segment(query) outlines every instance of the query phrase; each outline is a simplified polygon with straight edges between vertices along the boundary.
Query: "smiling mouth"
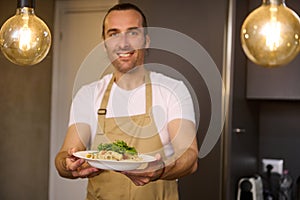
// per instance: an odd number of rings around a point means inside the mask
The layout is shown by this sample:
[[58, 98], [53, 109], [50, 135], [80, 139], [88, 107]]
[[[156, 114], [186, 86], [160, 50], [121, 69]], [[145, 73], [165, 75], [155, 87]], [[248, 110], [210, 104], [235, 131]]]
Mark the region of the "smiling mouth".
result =
[[134, 51], [129, 51], [131, 52], [123, 52], [117, 53], [118, 57], [122, 58], [126, 58], [134, 54]]

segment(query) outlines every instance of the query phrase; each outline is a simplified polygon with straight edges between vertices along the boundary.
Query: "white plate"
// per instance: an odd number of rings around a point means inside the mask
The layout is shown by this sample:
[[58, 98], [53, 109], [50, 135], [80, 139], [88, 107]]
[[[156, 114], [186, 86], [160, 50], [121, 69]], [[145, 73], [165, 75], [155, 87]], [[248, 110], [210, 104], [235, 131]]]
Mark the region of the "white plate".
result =
[[108, 170], [123, 171], [132, 170], [140, 168], [143, 164], [148, 164], [146, 163], [152, 162], [156, 160], [155, 157], [143, 154], [141, 154], [138, 156], [142, 158], [143, 159], [139, 161], [125, 160], [118, 161], [114, 160], [110, 160], [94, 159], [88, 158], [85, 156], [89, 153], [92, 153], [96, 151], [79, 151], [72, 154], [76, 157], [84, 159], [92, 166], [96, 168]]

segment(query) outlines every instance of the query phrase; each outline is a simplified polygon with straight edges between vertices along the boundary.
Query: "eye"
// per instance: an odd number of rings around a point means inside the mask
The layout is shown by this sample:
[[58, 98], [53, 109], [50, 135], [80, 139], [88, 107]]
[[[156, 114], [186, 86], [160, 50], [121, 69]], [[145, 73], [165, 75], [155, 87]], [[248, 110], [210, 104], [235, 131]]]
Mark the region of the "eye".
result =
[[121, 34], [117, 32], [113, 32], [109, 34], [109, 37], [117, 37]]
[[140, 33], [136, 30], [130, 30], [130, 32], [129, 30], [127, 34], [130, 36], [138, 36], [139, 34]]

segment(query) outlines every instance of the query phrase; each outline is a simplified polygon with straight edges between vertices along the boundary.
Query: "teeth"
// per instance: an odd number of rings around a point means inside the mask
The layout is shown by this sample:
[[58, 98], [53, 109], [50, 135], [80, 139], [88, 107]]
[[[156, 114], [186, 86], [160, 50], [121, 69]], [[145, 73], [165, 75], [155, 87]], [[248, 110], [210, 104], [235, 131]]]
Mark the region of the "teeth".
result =
[[127, 57], [131, 56], [134, 52], [135, 51], [125, 51], [127, 52], [123, 51], [125, 52], [117, 52], [117, 55], [120, 57]]
[[126, 57], [130, 56], [130, 53], [119, 53], [118, 55], [121, 57]]

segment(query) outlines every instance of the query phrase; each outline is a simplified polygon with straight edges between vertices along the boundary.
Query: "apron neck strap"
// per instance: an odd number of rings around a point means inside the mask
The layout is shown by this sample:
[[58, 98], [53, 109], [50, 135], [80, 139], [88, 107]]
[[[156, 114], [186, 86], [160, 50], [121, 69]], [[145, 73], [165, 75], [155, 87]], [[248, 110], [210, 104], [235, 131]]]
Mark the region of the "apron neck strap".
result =
[[[146, 99], [145, 97], [146, 103], [146, 108], [145, 112], [148, 114], [150, 111], [151, 113], [152, 101], [152, 90], [150, 77], [150, 73], [151, 72], [147, 71], [145, 73], [145, 91]], [[98, 114], [99, 116], [107, 114], [106, 113], [107, 106], [108, 104], [109, 98], [113, 84], [115, 80], [115, 76], [114, 73], [108, 85], [101, 102], [100, 109], [98, 110]]]

